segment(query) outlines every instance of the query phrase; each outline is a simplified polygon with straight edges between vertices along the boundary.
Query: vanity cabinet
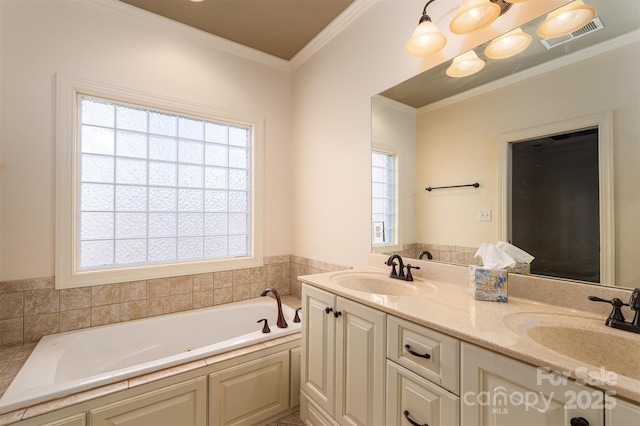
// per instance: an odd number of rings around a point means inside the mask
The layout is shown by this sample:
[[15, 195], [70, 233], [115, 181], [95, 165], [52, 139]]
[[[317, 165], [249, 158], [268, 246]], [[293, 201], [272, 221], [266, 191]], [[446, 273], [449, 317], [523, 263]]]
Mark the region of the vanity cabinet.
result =
[[427, 424], [431, 426], [453, 426], [459, 424], [459, 385], [459, 340], [402, 319], [389, 315], [387, 319], [387, 372], [386, 425], [405, 425], [414, 422], [420, 425]]
[[602, 426], [604, 422], [604, 392], [590, 387], [578, 384], [566, 377], [463, 342], [462, 346], [461, 399], [461, 425], [516, 425], [524, 426], [553, 425], [564, 426], [570, 424], [571, 419], [580, 417], [586, 420], [590, 426]]
[[636, 425], [640, 423], [640, 405], [609, 395], [607, 401], [609, 405], [606, 405], [605, 414], [605, 422], [606, 426], [621, 426]]
[[301, 373], [302, 377], [301, 418], [310, 425], [378, 425], [384, 423], [384, 383], [386, 334], [384, 313], [304, 284], [301, 297], [303, 317]]

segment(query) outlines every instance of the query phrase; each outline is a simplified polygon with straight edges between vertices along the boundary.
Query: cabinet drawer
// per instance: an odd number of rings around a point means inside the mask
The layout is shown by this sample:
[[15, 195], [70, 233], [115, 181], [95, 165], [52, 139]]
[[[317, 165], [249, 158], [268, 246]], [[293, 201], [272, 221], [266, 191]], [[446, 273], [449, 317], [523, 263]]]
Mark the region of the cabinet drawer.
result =
[[430, 426], [454, 426], [459, 424], [459, 398], [438, 386], [400, 366], [387, 360], [387, 390], [386, 425], [403, 425], [408, 424], [408, 418], [420, 425], [426, 424]]
[[[387, 335], [387, 357], [391, 360], [459, 395], [459, 360], [460, 344], [458, 340], [449, 336], [426, 328], [396, 317], [388, 316]], [[422, 355], [427, 354], [429, 358], [422, 357], [411, 353], [409, 351]]]

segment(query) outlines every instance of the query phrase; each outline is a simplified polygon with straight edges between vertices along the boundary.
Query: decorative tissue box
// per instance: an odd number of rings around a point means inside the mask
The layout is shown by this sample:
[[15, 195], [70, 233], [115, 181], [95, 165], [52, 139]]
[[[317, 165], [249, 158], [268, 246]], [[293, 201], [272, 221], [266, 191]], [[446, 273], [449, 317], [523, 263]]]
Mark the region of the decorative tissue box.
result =
[[476, 300], [494, 301], [501, 302], [507, 302], [508, 298], [508, 273], [506, 269], [491, 269], [473, 265], [469, 265], [470, 279], [470, 287], [471, 293]]
[[521, 262], [517, 262], [515, 266], [513, 267], [508, 267], [506, 268], [509, 273], [514, 273], [519, 274], [530, 275], [530, 264], [528, 263]]

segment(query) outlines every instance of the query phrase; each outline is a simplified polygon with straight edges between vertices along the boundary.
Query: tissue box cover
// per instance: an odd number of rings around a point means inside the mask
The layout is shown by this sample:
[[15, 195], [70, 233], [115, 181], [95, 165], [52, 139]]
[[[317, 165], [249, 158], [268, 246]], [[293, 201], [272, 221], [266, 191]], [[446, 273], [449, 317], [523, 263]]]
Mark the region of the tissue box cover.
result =
[[509, 273], [514, 273], [519, 274], [530, 275], [530, 264], [528, 263], [521, 262], [517, 262], [515, 266], [513, 267], [508, 267], [506, 268]]
[[507, 302], [508, 286], [508, 273], [506, 269], [491, 269], [473, 265], [469, 265], [470, 277], [470, 287], [471, 293], [476, 300], [494, 301], [501, 302]]

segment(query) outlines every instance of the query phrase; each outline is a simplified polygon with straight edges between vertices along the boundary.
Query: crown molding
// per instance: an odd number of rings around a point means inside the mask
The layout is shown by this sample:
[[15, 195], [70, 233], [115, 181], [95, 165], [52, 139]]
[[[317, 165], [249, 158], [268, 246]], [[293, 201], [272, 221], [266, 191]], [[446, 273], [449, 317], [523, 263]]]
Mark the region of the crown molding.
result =
[[278, 69], [287, 71], [291, 71], [291, 66], [289, 61], [274, 56], [229, 40], [172, 20], [167, 18], [122, 2], [115, 0], [79, 0], [83, 3], [96, 7], [100, 7], [106, 10], [128, 16], [145, 21], [152, 25], [171, 30], [222, 51], [259, 63]]
[[415, 115], [417, 113], [417, 109], [413, 107], [394, 100], [388, 98], [381, 95], [374, 95], [372, 98], [372, 102], [376, 104], [390, 108], [404, 113], [411, 114]]
[[291, 69], [295, 70], [327, 44], [348, 26], [362, 15], [373, 5], [380, 0], [355, 0], [352, 4], [326, 27], [290, 60]]
[[516, 83], [569, 65], [630, 44], [640, 41], [640, 30], [635, 30], [626, 34], [550, 61], [523, 71], [497, 80], [467, 91], [424, 106], [418, 109], [418, 115], [432, 111], [464, 101], [472, 98]]

